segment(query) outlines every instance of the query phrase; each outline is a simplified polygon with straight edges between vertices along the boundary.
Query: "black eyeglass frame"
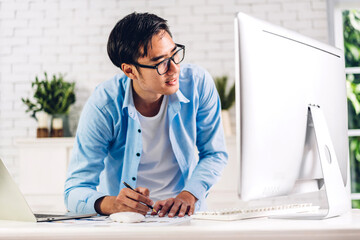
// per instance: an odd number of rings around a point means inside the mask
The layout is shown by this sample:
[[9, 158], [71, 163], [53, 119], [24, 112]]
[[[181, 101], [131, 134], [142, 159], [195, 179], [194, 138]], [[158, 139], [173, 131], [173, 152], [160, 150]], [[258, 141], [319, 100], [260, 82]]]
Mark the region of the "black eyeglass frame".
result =
[[[161, 74], [159, 73], [158, 66], [164, 62], [165, 61], [169, 61], [168, 65], [170, 64], [170, 60], [174, 62], [176, 64], [180, 64], [178, 63], [182, 62], [185, 57], [185, 45], [183, 45], [175, 43], [176, 47], [177, 47], [181, 48], [177, 50], [171, 57], [167, 58], [160, 62], [155, 65], [151, 66], [152, 65], [145, 65], [137, 63], [134, 63], [135, 66], [138, 66], [143, 68], [156, 69], [158, 74], [161, 75], [162, 75], [166, 74], [169, 70], [169, 65], [167, 71]], [[183, 50], [183, 58], [177, 63], [175, 62], [174, 57], [179, 51], [180, 51]]]

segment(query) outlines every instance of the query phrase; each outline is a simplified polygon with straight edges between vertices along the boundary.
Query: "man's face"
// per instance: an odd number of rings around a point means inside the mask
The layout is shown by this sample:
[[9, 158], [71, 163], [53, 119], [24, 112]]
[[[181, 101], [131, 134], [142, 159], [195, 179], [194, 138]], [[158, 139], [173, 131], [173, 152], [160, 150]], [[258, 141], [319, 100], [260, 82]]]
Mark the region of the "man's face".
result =
[[[176, 92], [179, 88], [179, 81], [180, 65], [176, 65], [173, 61], [171, 61], [168, 72], [162, 75], [159, 75], [156, 69], [152, 69], [144, 68], [139, 67], [135, 73], [136, 77], [133, 81], [133, 87], [135, 91], [142, 99], [151, 101], [159, 99], [163, 95], [170, 95]], [[148, 53], [146, 57], [141, 57], [136, 61], [140, 64], [153, 66], [167, 58], [171, 57], [175, 52], [176, 46], [169, 34], [165, 31], [162, 31], [156, 35], [154, 35], [148, 48]]]

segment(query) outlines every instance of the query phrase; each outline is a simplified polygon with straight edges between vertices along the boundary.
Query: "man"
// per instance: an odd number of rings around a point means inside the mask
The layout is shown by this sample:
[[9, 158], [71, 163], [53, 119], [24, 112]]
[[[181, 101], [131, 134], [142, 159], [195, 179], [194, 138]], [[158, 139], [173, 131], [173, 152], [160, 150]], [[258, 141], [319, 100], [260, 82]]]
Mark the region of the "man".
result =
[[[100, 84], [84, 106], [79, 123], [65, 187], [65, 203], [70, 211], [82, 213], [95, 212], [106, 215], [123, 211], [138, 212], [145, 215], [149, 210], [148, 205], [154, 205], [154, 214], [182, 217], [187, 214], [191, 215], [196, 210], [206, 210], [205, 198], [210, 188], [218, 179], [227, 161], [223, 132], [220, 116], [221, 107], [218, 95], [212, 79], [208, 72], [193, 65], [180, 65], [185, 53], [185, 46], [175, 43], [165, 20], [155, 15], [146, 13], [132, 13], [118, 22], [110, 34], [108, 42], [108, 54], [112, 62], [124, 72], [109, 80]], [[125, 187], [123, 182], [128, 183], [135, 191]]]

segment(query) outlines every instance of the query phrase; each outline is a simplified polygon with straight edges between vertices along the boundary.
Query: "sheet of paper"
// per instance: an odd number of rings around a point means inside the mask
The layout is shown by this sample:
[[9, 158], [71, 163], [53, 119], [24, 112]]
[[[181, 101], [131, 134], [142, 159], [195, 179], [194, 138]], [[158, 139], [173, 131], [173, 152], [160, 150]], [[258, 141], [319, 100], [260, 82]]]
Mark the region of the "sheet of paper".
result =
[[177, 225], [190, 223], [191, 219], [192, 218], [188, 216], [180, 217], [175, 217], [171, 218], [167, 217], [160, 217], [157, 215], [153, 216], [149, 215], [147, 215], [144, 222], [138, 223], [141, 224], [143, 225], [141, 226], [153, 226], [172, 225]]
[[48, 222], [38, 223], [47, 225], [49, 224], [59, 226], [75, 226], [73, 225], [80, 226], [107, 226], [111, 227], [122, 226], [149, 226], [153, 227], [155, 226], [178, 225], [187, 224], [191, 222], [191, 217], [187, 216], [183, 217], [175, 217], [171, 218], [167, 217], [159, 217], [158, 215], [152, 216], [147, 214], [144, 221], [137, 223], [120, 223], [112, 221], [108, 216], [97, 216], [88, 218], [78, 219], [65, 220], [61, 221]]

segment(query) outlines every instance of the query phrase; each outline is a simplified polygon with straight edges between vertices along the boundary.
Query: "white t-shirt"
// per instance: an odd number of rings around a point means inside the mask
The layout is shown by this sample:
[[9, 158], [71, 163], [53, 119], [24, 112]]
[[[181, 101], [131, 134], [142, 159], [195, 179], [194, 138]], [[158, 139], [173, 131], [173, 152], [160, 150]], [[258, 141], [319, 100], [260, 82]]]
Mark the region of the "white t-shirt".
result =
[[[137, 186], [145, 187], [150, 190], [150, 197], [154, 202], [176, 196], [179, 192], [174, 189], [183, 189], [184, 183], [181, 177], [181, 170], [173, 152], [169, 137], [169, 125], [167, 113], [168, 97], [164, 95], [160, 109], [157, 115], [150, 117], [142, 116], [138, 111], [138, 115], [142, 131], [142, 144], [143, 148], [138, 169], [137, 182]], [[178, 187], [180, 183], [182, 187]]]

